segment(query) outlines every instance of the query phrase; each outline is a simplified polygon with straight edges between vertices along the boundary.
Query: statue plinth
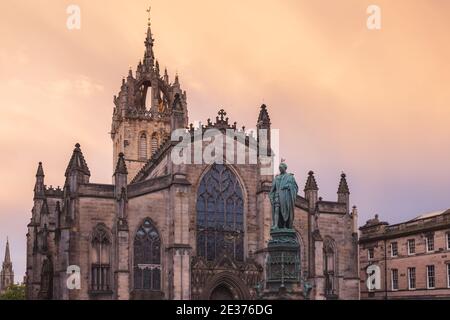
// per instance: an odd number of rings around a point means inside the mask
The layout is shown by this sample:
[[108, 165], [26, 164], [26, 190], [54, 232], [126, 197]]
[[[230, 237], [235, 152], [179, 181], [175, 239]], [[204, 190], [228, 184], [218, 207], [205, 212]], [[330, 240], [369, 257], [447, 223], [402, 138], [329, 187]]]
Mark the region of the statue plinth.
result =
[[268, 244], [268, 257], [266, 267], [267, 272], [266, 277], [266, 290], [273, 292], [277, 292], [292, 291], [292, 287], [299, 284], [301, 272], [300, 267], [299, 244], [295, 230], [291, 229], [273, 229], [271, 232], [271, 239]]
[[272, 210], [272, 222], [271, 239], [268, 244], [268, 256], [266, 264], [266, 286], [264, 295], [268, 298], [288, 299], [293, 296], [296, 287], [298, 287], [300, 282], [300, 266], [299, 245], [296, 233], [293, 226], [294, 221], [295, 203], [298, 191], [298, 186], [293, 175], [286, 172], [288, 166], [283, 162], [279, 165], [280, 173], [273, 181], [269, 194]]

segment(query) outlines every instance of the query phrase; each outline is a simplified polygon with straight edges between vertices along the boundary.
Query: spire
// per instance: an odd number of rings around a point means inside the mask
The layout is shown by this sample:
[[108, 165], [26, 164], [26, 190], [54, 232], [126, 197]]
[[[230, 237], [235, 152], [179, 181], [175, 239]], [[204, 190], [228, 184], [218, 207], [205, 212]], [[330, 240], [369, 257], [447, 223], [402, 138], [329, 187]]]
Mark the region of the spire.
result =
[[311, 171], [307, 174], [309, 175], [306, 183], [304, 191], [317, 191], [318, 189], [318, 187], [314, 176], [314, 172], [312, 171]]
[[37, 177], [42, 177], [46, 176], [44, 174], [43, 165], [42, 167], [42, 162], [39, 162], [37, 171], [36, 176]]
[[6, 248], [5, 251], [5, 256], [3, 264], [3, 266], [8, 265], [12, 264], [11, 263], [10, 251], [9, 244], [9, 240], [7, 236]]
[[115, 171], [115, 174], [128, 174], [128, 173], [124, 158], [124, 154], [122, 153], [119, 154], [119, 159], [118, 159]]
[[338, 194], [350, 194], [349, 188], [346, 179], [346, 175], [347, 174], [343, 173], [341, 174], [341, 178], [338, 190]]
[[147, 36], [145, 42], [146, 50], [145, 54], [144, 63], [145, 65], [153, 67], [154, 59], [153, 47], [154, 41], [151, 30], [151, 18], [150, 14], [151, 10], [150, 6], [148, 10], [147, 9], [148, 15], [148, 23]]
[[340, 203], [344, 203], [346, 206], [346, 211], [349, 215], [350, 213], [350, 193], [348, 185], [346, 179], [346, 174], [342, 172], [340, 182], [337, 194], [338, 194], [338, 202]]
[[74, 150], [72, 155], [65, 173], [65, 176], [68, 177], [71, 171], [78, 171], [82, 173], [87, 176], [90, 176], [90, 172], [82, 152], [81, 151], [80, 147], [81, 147], [79, 143], [77, 143]]
[[45, 198], [45, 194], [44, 177], [45, 177], [42, 162], [39, 162], [38, 167], [36, 174], [36, 180], [34, 190], [34, 199], [41, 199]]
[[165, 68], [164, 75], [164, 80], [166, 84], [169, 84], [169, 77], [168, 73], [167, 68]]
[[155, 69], [158, 76], [159, 76], [160, 72], [160, 69], [158, 60], [156, 60], [156, 62]]
[[264, 103], [261, 107], [259, 115], [257, 124], [258, 128], [266, 128], [270, 127], [271, 123], [269, 115], [267, 109], [267, 107]]

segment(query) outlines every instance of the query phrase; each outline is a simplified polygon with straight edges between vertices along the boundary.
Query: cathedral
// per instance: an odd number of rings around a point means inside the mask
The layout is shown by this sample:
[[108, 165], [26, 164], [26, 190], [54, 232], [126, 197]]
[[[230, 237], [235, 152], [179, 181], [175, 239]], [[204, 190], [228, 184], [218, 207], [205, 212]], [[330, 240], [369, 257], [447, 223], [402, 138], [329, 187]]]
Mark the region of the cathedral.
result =
[[[171, 138], [173, 130], [181, 129], [193, 137], [209, 128], [225, 134], [228, 129], [245, 133], [229, 120], [225, 111], [220, 109], [217, 117], [196, 128], [188, 122], [187, 93], [182, 90], [178, 75], [171, 82], [167, 70], [161, 70], [154, 54], [154, 41], [149, 22], [145, 44], [144, 57], [122, 82], [118, 95], [114, 97], [111, 134], [113, 144], [112, 157], [114, 171], [112, 184], [99, 184], [90, 181], [90, 170], [80, 145], [76, 144], [67, 166], [63, 188], [45, 186], [44, 164], [38, 163], [34, 192], [34, 204], [27, 234], [26, 293], [28, 299], [72, 299], [94, 300], [98, 299], [181, 300], [240, 300], [261, 298], [260, 289], [266, 278], [267, 245], [272, 224], [272, 214], [269, 196], [273, 175], [262, 175], [262, 160], [251, 163], [236, 164], [231, 161], [208, 163], [175, 163], [171, 157], [179, 141]], [[294, 298], [305, 299], [303, 281], [312, 285], [310, 299], [359, 299], [357, 209], [350, 206], [350, 193], [345, 174], [341, 174], [335, 201], [324, 201], [318, 194], [319, 189], [312, 170], [307, 176], [303, 194], [296, 197], [293, 225], [300, 245], [298, 283], [293, 286]], [[255, 126], [270, 132], [272, 126], [268, 106], [262, 105]], [[233, 144], [241, 144], [245, 154], [255, 152], [252, 141], [257, 140], [248, 134], [242, 142], [235, 140]], [[79, 267], [79, 286], [71, 286], [73, 265]], [[205, 143], [200, 148], [209, 148]]]
[[7, 240], [5, 251], [5, 255], [0, 273], [0, 294], [4, 293], [7, 289], [10, 286], [14, 284], [14, 275], [12, 263], [10, 254], [9, 241]]

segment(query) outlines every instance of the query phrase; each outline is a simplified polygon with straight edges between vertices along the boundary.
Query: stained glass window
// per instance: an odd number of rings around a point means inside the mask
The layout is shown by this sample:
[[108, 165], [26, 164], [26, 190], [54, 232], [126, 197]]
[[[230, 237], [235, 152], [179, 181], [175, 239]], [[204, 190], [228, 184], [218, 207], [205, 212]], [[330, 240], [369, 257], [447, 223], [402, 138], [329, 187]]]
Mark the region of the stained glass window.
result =
[[159, 291], [161, 288], [161, 242], [159, 234], [150, 219], [146, 219], [138, 230], [134, 240], [134, 289], [142, 289], [154, 291]]
[[197, 255], [204, 257], [210, 261], [214, 260], [225, 255], [237, 261], [244, 261], [244, 250], [243, 246], [244, 240], [244, 205], [242, 189], [235, 175], [227, 166], [215, 163], [202, 179], [199, 188], [197, 200]]

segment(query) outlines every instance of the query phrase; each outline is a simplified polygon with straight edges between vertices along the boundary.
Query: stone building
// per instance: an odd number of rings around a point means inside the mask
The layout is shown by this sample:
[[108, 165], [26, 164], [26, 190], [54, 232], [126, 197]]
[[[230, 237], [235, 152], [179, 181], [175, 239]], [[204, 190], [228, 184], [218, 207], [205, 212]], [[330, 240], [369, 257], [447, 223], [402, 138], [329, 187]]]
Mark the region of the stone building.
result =
[[[222, 109], [214, 120], [198, 128], [188, 127], [187, 94], [182, 91], [178, 74], [171, 83], [166, 69], [162, 74], [153, 51], [154, 41], [149, 23], [145, 45], [145, 54], [135, 73], [130, 71], [114, 101], [111, 135], [113, 142], [114, 184], [99, 184], [90, 182], [90, 170], [78, 143], [67, 165], [64, 187], [53, 188], [45, 186], [43, 164], [39, 163], [34, 191], [34, 204], [27, 234], [27, 298], [32, 299], [253, 299], [257, 297], [256, 287], [265, 279], [265, 262], [271, 225], [271, 207], [268, 195], [273, 175], [261, 175], [262, 164], [256, 139], [229, 121]], [[294, 224], [301, 247], [301, 270], [298, 276], [313, 284], [312, 299], [358, 299], [359, 291], [356, 209], [350, 210], [350, 194], [345, 175], [341, 176], [336, 202], [319, 199], [314, 172], [309, 172], [303, 196], [297, 195]], [[236, 164], [232, 161], [223, 163], [175, 164], [170, 157], [178, 142], [170, 139], [172, 131], [180, 128], [193, 137], [211, 128], [222, 134], [227, 130], [235, 130], [245, 134], [244, 141], [233, 140], [233, 147], [240, 146], [247, 157], [257, 151], [259, 160], [254, 163]], [[74, 265], [79, 266], [81, 287], [69, 291], [67, 268]], [[270, 132], [271, 123], [267, 107], [262, 105], [256, 127]], [[294, 288], [301, 299], [302, 285]], [[206, 151], [207, 143], [201, 143], [201, 149]]]
[[[450, 299], [450, 210], [422, 215], [409, 221], [393, 225], [380, 221], [378, 216], [368, 221], [360, 230], [361, 299]], [[378, 266], [380, 276], [378, 285], [375, 286], [375, 278], [371, 276], [371, 272], [366, 270], [371, 266]], [[368, 287], [366, 283], [370, 276], [369, 283], [374, 285]]]
[[14, 284], [14, 275], [11, 258], [10, 254], [9, 241], [7, 239], [5, 251], [5, 255], [0, 273], [0, 294], [4, 292], [9, 286]]

